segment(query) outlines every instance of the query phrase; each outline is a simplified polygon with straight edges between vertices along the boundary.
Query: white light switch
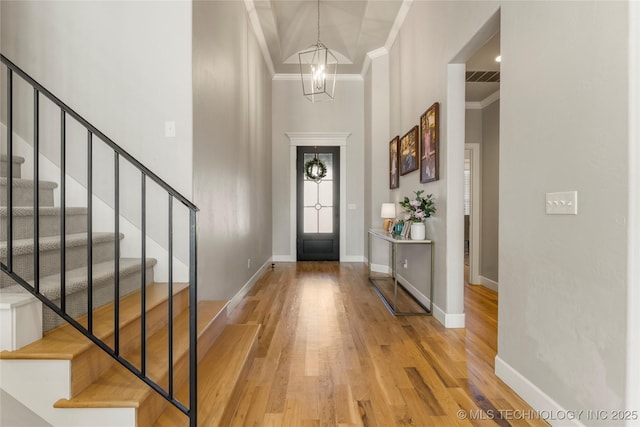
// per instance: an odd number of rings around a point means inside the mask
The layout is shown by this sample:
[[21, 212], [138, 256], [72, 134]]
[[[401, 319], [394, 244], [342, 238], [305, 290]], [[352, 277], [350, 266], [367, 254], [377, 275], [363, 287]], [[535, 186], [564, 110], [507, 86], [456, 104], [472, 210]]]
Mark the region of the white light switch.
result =
[[352, 203], [347, 204], [348, 210], [356, 210], [357, 208], [356, 204]]
[[172, 138], [176, 136], [176, 130], [175, 121], [166, 121], [165, 124], [165, 137], [167, 137]]
[[568, 192], [546, 193], [546, 214], [555, 215], [553, 214], [562, 215], [577, 215], [577, 191], [572, 191]]

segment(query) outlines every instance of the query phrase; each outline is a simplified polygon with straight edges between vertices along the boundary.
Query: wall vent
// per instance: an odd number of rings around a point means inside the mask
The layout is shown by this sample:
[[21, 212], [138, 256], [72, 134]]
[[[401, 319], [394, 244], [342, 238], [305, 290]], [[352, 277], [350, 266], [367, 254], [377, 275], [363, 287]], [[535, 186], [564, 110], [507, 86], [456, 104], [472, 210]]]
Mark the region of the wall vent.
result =
[[466, 82], [500, 82], [500, 71], [466, 71]]

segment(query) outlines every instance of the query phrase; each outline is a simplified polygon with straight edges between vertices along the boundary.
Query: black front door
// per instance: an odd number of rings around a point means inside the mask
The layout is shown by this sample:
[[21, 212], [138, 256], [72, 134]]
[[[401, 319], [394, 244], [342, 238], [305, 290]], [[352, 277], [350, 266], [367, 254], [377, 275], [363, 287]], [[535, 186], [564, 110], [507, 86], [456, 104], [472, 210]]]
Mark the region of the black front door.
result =
[[[340, 165], [339, 147], [298, 147], [297, 152], [297, 260], [301, 261], [310, 260], [339, 260], [339, 207], [339, 178]], [[307, 178], [304, 172], [305, 164], [317, 155], [327, 166], [326, 176], [319, 181], [315, 181]]]

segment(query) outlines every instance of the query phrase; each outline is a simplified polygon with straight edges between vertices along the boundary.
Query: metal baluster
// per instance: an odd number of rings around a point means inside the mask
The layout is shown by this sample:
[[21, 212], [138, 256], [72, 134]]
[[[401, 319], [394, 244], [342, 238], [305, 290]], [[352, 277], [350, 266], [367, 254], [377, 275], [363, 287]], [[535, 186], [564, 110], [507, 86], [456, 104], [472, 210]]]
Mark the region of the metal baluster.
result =
[[7, 155], [8, 159], [7, 170], [7, 178], [6, 182], [7, 188], [7, 248], [6, 246], [7, 262], [8, 271], [13, 272], [13, 180], [13, 164], [12, 160], [13, 154], [13, 71], [9, 68], [7, 71]]
[[119, 214], [120, 210], [119, 201], [119, 154], [114, 152], [114, 181], [115, 192], [114, 215], [114, 227], [115, 231], [114, 252], [114, 330], [114, 351], [116, 355], [119, 355], [119, 302], [120, 297], [119, 282], [119, 265], [120, 257]]
[[198, 360], [197, 351], [197, 252], [196, 229], [196, 209], [190, 209], [189, 228], [190, 249], [189, 268], [189, 294], [190, 336], [189, 355], [190, 359], [189, 364], [190, 386], [189, 394], [190, 402], [189, 409], [190, 427], [197, 427], [197, 364]]
[[87, 295], [88, 324], [87, 325], [89, 332], [92, 333], [93, 329], [93, 294], [92, 290], [93, 286], [93, 264], [92, 260], [93, 256], [93, 238], [92, 220], [93, 216], [92, 207], [92, 195], [93, 181], [92, 177], [93, 153], [92, 133], [89, 129], [87, 132], [87, 213], [87, 278], [88, 282]]
[[168, 325], [169, 329], [168, 331], [169, 341], [168, 355], [169, 395], [172, 399], [173, 397], [173, 334], [173, 196], [169, 193], [168, 202], [168, 265], [168, 315], [169, 321]]
[[66, 172], [66, 112], [61, 108], [61, 124], [60, 179], [60, 237], [61, 241], [60, 256], [60, 285], [61, 289], [60, 298], [60, 307], [62, 312], [66, 313], [66, 182], [65, 178]]
[[33, 236], [34, 240], [34, 289], [37, 294], [40, 290], [40, 260], [39, 239], [40, 235], [39, 226], [39, 145], [39, 91], [34, 88], [34, 115], [33, 162], [33, 172], [34, 188], [33, 199], [34, 213], [33, 218], [34, 222], [33, 226], [34, 230]]
[[142, 270], [141, 277], [141, 371], [142, 375], [146, 375], [146, 177], [144, 173], [141, 173], [141, 256], [142, 257], [141, 264]]

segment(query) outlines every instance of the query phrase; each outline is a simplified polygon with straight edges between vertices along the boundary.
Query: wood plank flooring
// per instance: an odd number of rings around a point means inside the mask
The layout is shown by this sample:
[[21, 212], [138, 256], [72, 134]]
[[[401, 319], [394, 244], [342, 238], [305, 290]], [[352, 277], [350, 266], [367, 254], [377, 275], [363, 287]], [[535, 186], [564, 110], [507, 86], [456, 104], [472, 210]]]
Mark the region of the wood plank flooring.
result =
[[506, 410], [531, 411], [530, 407], [493, 374], [496, 350], [497, 294], [484, 288], [466, 285], [467, 329], [446, 329], [432, 317], [392, 317], [366, 279], [366, 265], [358, 263], [304, 262], [278, 264], [264, 275], [229, 317], [230, 322], [261, 324], [257, 353], [247, 379], [241, 388], [239, 405], [230, 425], [239, 426], [546, 426], [545, 422], [533, 419], [510, 419]]

